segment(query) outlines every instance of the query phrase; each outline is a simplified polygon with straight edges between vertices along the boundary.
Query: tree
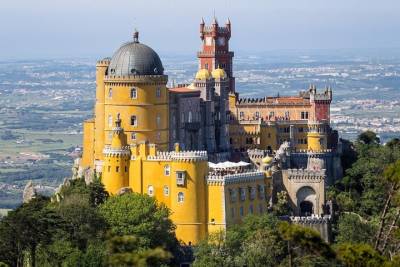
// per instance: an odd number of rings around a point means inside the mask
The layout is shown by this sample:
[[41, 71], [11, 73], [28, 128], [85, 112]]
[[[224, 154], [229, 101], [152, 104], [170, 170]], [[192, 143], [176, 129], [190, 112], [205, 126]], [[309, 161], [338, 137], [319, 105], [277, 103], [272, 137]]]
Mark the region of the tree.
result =
[[104, 203], [107, 199], [109, 196], [108, 192], [106, 191], [104, 186], [99, 178], [95, 177], [93, 181], [88, 185], [89, 193], [89, 201], [92, 206], [97, 206]]
[[368, 221], [367, 221], [357, 214], [347, 213], [343, 214], [339, 217], [338, 226], [338, 234], [336, 238], [336, 243], [350, 243], [354, 244], [363, 243], [371, 245], [373, 244], [373, 238], [376, 231], [376, 225]]
[[100, 212], [108, 224], [113, 235], [133, 235], [138, 239], [137, 243], [139, 247], [146, 248], [150, 248], [163, 247], [170, 251], [178, 246], [174, 231], [175, 227], [169, 218], [170, 212], [168, 208], [162, 204], [158, 204], [155, 199], [146, 195], [135, 193], [119, 195], [110, 197], [104, 204], [100, 205]]
[[369, 130], [362, 133], [358, 136], [357, 141], [367, 145], [376, 145], [380, 143], [380, 140], [378, 136], [372, 131], [369, 131]]
[[145, 249], [141, 248], [141, 241], [133, 235], [127, 236], [115, 236], [109, 239], [107, 243], [108, 256], [108, 260], [109, 266], [114, 267], [123, 267], [136, 266], [140, 267], [153, 266], [160, 266], [164, 262], [171, 258], [171, 254], [159, 247], [153, 249], [149, 248]]
[[344, 243], [337, 246], [336, 252], [340, 261], [346, 266], [357, 267], [368, 267], [383, 266], [385, 262], [385, 258], [381, 255], [369, 245], [365, 244], [348, 244]]
[[287, 193], [286, 191], [282, 191], [277, 193], [277, 203], [273, 206], [273, 210], [274, 214], [278, 216], [289, 215], [290, 211], [290, 208], [288, 202], [288, 198]]
[[0, 239], [1, 257], [6, 257], [0, 259], [1, 260], [12, 266], [22, 266], [24, 259], [24, 255], [28, 252], [30, 265], [35, 267], [36, 263], [36, 255], [37, 247], [41, 244], [47, 244], [51, 242], [52, 237], [57, 230], [56, 226], [60, 224], [61, 220], [53, 210], [48, 207], [49, 199], [41, 196], [40, 196], [24, 204], [15, 210], [8, 213], [8, 215], [0, 222]]

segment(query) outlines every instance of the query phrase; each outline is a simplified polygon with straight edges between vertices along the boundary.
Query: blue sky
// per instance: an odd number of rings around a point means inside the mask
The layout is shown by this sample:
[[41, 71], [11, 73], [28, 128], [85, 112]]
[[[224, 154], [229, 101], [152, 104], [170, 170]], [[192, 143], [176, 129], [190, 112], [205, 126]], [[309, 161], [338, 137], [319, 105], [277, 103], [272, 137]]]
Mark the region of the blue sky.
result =
[[354, 48], [389, 48], [400, 47], [400, 1], [396, 0], [242, 0], [201, 1], [183, 0], [11, 0], [1, 0], [0, 5], [0, 59], [54, 57], [101, 57], [111, 55], [122, 43], [131, 39], [132, 32], [135, 27], [139, 29], [141, 41], [149, 45], [162, 54], [173, 53], [195, 53], [199, 47], [198, 25], [202, 16], [209, 23], [215, 13], [221, 24], [229, 17], [232, 21], [233, 33], [231, 44], [233, 50], [252, 52], [286, 49], [331, 49]]

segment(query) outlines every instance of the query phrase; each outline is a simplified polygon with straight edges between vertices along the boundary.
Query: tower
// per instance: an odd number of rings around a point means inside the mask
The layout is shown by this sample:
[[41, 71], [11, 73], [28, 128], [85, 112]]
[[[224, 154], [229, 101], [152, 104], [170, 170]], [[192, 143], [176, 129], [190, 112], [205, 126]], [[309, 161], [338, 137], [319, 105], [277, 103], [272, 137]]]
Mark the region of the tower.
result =
[[113, 134], [111, 144], [106, 146], [103, 150], [104, 159], [103, 164], [102, 181], [108, 191], [112, 194], [116, 194], [121, 188], [129, 186], [129, 172], [130, 150], [129, 146], [127, 146], [126, 137], [122, 128], [121, 127], [121, 121], [119, 113], [115, 122], [115, 126], [112, 130]]
[[201, 51], [198, 53], [199, 65], [199, 69], [208, 69], [210, 72], [218, 68], [224, 69], [226, 73], [229, 80], [229, 92], [235, 92], [235, 83], [232, 70], [232, 61], [234, 54], [232, 51], [229, 51], [229, 42], [231, 35], [231, 23], [229, 18], [223, 27], [220, 27], [215, 17], [211, 26], [206, 26], [203, 18], [200, 25], [200, 37], [202, 41]]

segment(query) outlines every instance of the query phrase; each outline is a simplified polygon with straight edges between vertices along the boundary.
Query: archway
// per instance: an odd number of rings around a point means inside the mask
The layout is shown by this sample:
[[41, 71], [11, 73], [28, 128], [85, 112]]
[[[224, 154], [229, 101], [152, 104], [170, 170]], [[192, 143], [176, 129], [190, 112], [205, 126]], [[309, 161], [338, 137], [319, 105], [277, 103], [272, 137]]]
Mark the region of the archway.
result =
[[303, 216], [310, 216], [317, 213], [318, 211], [316, 210], [317, 206], [317, 199], [315, 190], [312, 187], [308, 186], [304, 186], [299, 189], [296, 194], [297, 200], [297, 211], [298, 215]]
[[312, 203], [309, 201], [302, 201], [300, 204], [300, 216], [309, 216], [313, 214], [313, 203]]

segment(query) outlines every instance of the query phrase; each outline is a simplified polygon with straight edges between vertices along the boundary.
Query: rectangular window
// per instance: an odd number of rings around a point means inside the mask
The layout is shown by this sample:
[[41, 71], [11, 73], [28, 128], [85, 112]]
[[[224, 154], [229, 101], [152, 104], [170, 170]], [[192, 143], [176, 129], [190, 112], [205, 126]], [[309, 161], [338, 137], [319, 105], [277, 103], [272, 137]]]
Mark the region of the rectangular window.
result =
[[108, 166], [108, 172], [111, 172], [111, 166]]
[[131, 118], [131, 125], [133, 126], [137, 126], [137, 117], [134, 115], [132, 115]]
[[239, 114], [239, 117], [242, 121], [244, 118], [244, 113], [242, 110]]
[[241, 205], [240, 210], [240, 216], [244, 216], [244, 209]]
[[260, 115], [261, 114], [257, 111], [256, 113], [255, 111], [255, 119], [259, 119]]
[[161, 97], [161, 88], [158, 87], [156, 90], [156, 97], [159, 98]]
[[239, 188], [240, 195], [240, 199], [241, 201], [245, 201], [246, 199], [246, 192], [244, 188]]
[[136, 134], [137, 133], [133, 132], [131, 134], [131, 140], [136, 140]]
[[116, 166], [116, 172], [119, 172], [119, 166]]
[[177, 171], [176, 174], [176, 184], [179, 186], [184, 186], [185, 184], [185, 172], [183, 171]]
[[285, 111], [285, 118], [290, 118], [290, 112], [289, 111]]
[[125, 166], [125, 172], [127, 172], [127, 166]]

